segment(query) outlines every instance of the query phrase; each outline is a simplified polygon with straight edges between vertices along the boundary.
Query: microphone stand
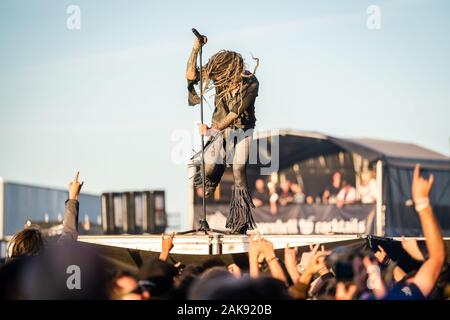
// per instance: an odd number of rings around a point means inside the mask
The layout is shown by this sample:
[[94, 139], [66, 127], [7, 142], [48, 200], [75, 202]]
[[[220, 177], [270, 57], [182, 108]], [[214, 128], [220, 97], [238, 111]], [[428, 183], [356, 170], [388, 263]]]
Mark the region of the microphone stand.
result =
[[[180, 232], [176, 233], [182, 235], [197, 232], [204, 232], [207, 236], [208, 232], [212, 232], [224, 234], [229, 233], [221, 230], [211, 229], [207, 221], [206, 202], [205, 192], [206, 188], [205, 157], [205, 148], [204, 135], [201, 135], [201, 145], [202, 149], [201, 154], [201, 164], [202, 186], [202, 211], [203, 217], [200, 218], [199, 223], [199, 228], [197, 229]], [[204, 91], [202, 72], [203, 68], [202, 55], [202, 49], [204, 44], [202, 35], [200, 35], [196, 29], [192, 29], [193, 32], [200, 41], [199, 57], [200, 73], [200, 104], [201, 124], [204, 125], [204, 110], [203, 106], [204, 94], [203, 89]]]
[[[204, 232], [206, 235], [210, 228], [206, 216], [206, 199], [205, 195], [206, 185], [205, 162], [204, 155], [205, 155], [204, 144], [204, 136], [202, 133], [201, 137], [201, 141], [202, 155], [201, 160], [202, 182], [202, 205], [203, 217], [199, 221], [199, 231]], [[201, 122], [202, 126], [204, 123], [203, 94], [203, 86], [202, 67], [203, 69], [202, 62], [202, 58], [203, 38], [199, 40], [201, 42], [199, 54], [200, 76], [200, 104]]]

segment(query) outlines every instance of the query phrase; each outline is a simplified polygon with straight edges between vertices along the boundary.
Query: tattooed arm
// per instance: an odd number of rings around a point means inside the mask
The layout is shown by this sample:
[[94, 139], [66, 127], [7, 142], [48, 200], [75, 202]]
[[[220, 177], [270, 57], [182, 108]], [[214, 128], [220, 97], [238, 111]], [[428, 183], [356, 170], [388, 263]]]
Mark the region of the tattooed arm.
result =
[[[194, 46], [188, 60], [186, 71], [186, 79], [189, 80], [197, 80], [198, 73], [197, 66], [197, 60], [198, 54], [200, 50], [201, 44], [197, 37], [195, 39]], [[203, 43], [206, 44], [207, 42], [207, 37], [203, 37]]]
[[206, 124], [200, 124], [198, 125], [199, 129], [199, 134], [209, 136], [213, 135], [219, 131], [221, 131], [228, 127], [237, 119], [238, 115], [232, 112], [230, 112], [226, 117], [217, 123], [214, 123], [210, 129]]
[[199, 74], [196, 63], [198, 54], [200, 49], [194, 46], [191, 53], [187, 63], [186, 72], [187, 85], [188, 93], [188, 106], [194, 106], [200, 103], [200, 98], [196, 91], [194, 86], [198, 83], [199, 79]]
[[227, 114], [227, 116], [217, 123], [213, 124], [212, 129], [220, 131], [230, 126], [238, 117], [239, 116], [235, 113], [231, 112]]
[[192, 50], [187, 63], [186, 72], [186, 79], [191, 81], [196, 80], [198, 71], [197, 68], [197, 59], [199, 51], [199, 48], [194, 47]]
[[250, 86], [244, 90], [246, 91], [241, 93], [243, 94], [242, 100], [238, 99], [236, 100], [234, 105], [231, 106], [230, 111], [227, 116], [217, 123], [213, 124], [212, 129], [220, 131], [230, 126], [249, 106], [254, 105], [256, 97], [258, 96], [259, 84], [256, 79], [250, 84]]
[[259, 84], [256, 79], [255, 79], [251, 85], [241, 94], [243, 94], [242, 101], [239, 99], [232, 105], [229, 114], [221, 120], [215, 123], [213, 123], [212, 128], [208, 128], [206, 124], [199, 124], [199, 131], [201, 135], [214, 135], [218, 131], [220, 131], [230, 126], [249, 106], [254, 104], [255, 100], [258, 95]]
[[[200, 103], [200, 98], [197, 93], [194, 87], [199, 81], [199, 72], [197, 66], [197, 60], [198, 54], [200, 50], [200, 41], [196, 38], [193, 48], [188, 60], [186, 70], [186, 77], [188, 84], [187, 88], [188, 90], [188, 102], [189, 106], [194, 106]], [[207, 38], [204, 36], [204, 43], [207, 43]]]

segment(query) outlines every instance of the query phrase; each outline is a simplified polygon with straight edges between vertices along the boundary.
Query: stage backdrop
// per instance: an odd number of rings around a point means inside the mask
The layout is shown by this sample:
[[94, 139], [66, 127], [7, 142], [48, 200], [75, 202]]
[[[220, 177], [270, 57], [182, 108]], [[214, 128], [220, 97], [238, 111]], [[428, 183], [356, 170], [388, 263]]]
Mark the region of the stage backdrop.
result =
[[[312, 205], [300, 204], [295, 204], [284, 207], [278, 205], [278, 213], [275, 215], [271, 214], [268, 205], [254, 209], [254, 216], [259, 231], [263, 234], [298, 234], [303, 235], [326, 234], [374, 234], [374, 221], [376, 209], [375, 205], [356, 205], [346, 206], [341, 209], [333, 205], [324, 205], [316, 204]], [[207, 204], [207, 217], [210, 227], [215, 229], [225, 230], [226, 217], [229, 210], [229, 204]], [[194, 228], [198, 228], [198, 224], [202, 211], [202, 205], [194, 205]]]

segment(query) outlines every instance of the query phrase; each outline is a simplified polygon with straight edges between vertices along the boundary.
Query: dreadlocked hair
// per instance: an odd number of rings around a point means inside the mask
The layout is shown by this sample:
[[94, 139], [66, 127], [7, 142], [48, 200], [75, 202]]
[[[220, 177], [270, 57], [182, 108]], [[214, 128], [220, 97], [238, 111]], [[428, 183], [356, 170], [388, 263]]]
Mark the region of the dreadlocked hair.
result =
[[229, 94], [238, 87], [242, 90], [243, 78], [250, 77], [254, 75], [259, 64], [259, 59], [253, 58], [258, 62], [252, 74], [246, 73], [245, 70], [246, 66], [242, 57], [239, 53], [232, 51], [222, 50], [212, 56], [206, 65], [203, 71], [203, 77], [205, 80], [205, 90], [207, 90], [210, 83], [212, 81], [216, 90], [216, 97], [219, 99]]

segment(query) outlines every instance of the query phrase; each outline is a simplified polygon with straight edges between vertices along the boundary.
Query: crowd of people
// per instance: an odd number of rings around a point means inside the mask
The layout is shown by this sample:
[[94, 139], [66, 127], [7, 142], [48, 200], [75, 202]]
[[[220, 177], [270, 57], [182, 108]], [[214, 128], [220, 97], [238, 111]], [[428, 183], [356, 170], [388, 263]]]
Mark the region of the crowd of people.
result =
[[[450, 297], [445, 246], [439, 225], [434, 215], [429, 197], [434, 177], [427, 179], [420, 175], [420, 168], [418, 165], [413, 173], [412, 194], [425, 239], [426, 251], [421, 250], [414, 240], [404, 240], [401, 245], [411, 258], [419, 262], [419, 267], [412, 272], [403, 270], [382, 246], [372, 249], [355, 250], [348, 247], [340, 247], [330, 250], [319, 244], [313, 245], [300, 255], [299, 249], [285, 245], [284, 254], [276, 250], [271, 242], [256, 234], [249, 236], [247, 265], [225, 264], [221, 259], [214, 257], [202, 263], [185, 265], [174, 260], [170, 253], [174, 246], [174, 234], [162, 235], [160, 257], [143, 261], [138, 272], [130, 272], [106, 262], [94, 248], [80, 245], [77, 241], [78, 209], [78, 197], [82, 184], [78, 180], [78, 174], [69, 184], [69, 198], [66, 202], [63, 233], [55, 243], [49, 243], [36, 228], [30, 227], [18, 232], [9, 243], [7, 261], [0, 269], [0, 299], [82, 299], [149, 300], [171, 299], [180, 300], [258, 299], [375, 300], [401, 300], [446, 299]], [[292, 185], [285, 184], [277, 201], [298, 201], [298, 195], [288, 193], [293, 190]], [[257, 182], [257, 189], [261, 190], [265, 182]], [[330, 190], [329, 202], [333, 194], [339, 194], [337, 190]], [[77, 279], [77, 268], [82, 271]]]
[[377, 184], [371, 171], [365, 171], [361, 174], [359, 188], [355, 187], [345, 179], [340, 171], [336, 171], [332, 176], [330, 185], [325, 188], [319, 196], [315, 197], [309, 194], [305, 194], [303, 186], [297, 183], [293, 183], [288, 179], [284, 179], [278, 186], [272, 182], [266, 183], [265, 179], [260, 178], [256, 180], [252, 198], [256, 208], [260, 207], [264, 205], [269, 205], [272, 214], [277, 214], [279, 205], [283, 207], [293, 204], [318, 204], [335, 205], [339, 208], [357, 203], [368, 204], [372, 204], [376, 202], [377, 196]]

